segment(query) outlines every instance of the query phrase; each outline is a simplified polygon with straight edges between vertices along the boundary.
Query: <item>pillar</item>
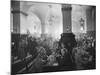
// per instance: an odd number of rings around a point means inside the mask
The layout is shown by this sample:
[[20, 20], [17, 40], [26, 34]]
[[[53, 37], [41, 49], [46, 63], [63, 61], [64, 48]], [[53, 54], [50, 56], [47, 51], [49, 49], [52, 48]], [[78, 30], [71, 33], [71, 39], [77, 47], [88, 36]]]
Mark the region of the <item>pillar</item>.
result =
[[46, 37], [45, 28], [45, 22], [43, 21], [41, 21], [41, 37], [44, 38]]
[[72, 31], [72, 20], [71, 22], [72, 18], [71, 20], [71, 14], [72, 8], [70, 4], [66, 4], [68, 5], [64, 4], [62, 5], [62, 9], [63, 21], [63, 33], [71, 33]]
[[43, 21], [41, 21], [41, 30], [42, 34], [45, 34], [45, 22]]
[[86, 21], [87, 25], [87, 34], [91, 36], [95, 37], [96, 29], [96, 7], [94, 6], [89, 7], [86, 11], [86, 17], [87, 23]]
[[11, 1], [11, 10], [12, 8], [11, 12], [13, 15], [13, 33], [18, 33], [19, 35], [20, 31], [20, 1]]
[[62, 8], [63, 22], [63, 32], [61, 36], [60, 42], [63, 43], [64, 43], [65, 47], [69, 50], [70, 54], [72, 50], [75, 45], [76, 45], [75, 36], [72, 32], [72, 21], [71, 16], [72, 18], [71, 14], [72, 8], [70, 4], [65, 4], [67, 5], [63, 4], [62, 3]]
[[[19, 48], [20, 34], [20, 1], [11, 1], [11, 11], [12, 17], [11, 15], [12, 19], [11, 21], [14, 21], [12, 23], [12, 27], [11, 40], [11, 44], [13, 41], [14, 45], [11, 45], [12, 47], [11, 51], [13, 51], [11, 54], [11, 55], [18, 56], [19, 54], [18, 50]], [[12, 70], [13, 70], [13, 69], [12, 68]]]

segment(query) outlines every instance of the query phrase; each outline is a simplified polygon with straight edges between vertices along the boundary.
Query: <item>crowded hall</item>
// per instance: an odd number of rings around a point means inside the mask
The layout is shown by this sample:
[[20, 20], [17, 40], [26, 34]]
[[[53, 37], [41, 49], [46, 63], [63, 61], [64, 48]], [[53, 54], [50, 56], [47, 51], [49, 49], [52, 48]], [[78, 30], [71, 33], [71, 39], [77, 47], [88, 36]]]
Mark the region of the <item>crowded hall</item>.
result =
[[85, 5], [69, 4], [48, 3], [43, 2], [23, 1], [11, 1], [11, 74], [20, 74], [39, 73], [49, 72], [66, 71], [85, 70], [96, 69], [96, 6]]

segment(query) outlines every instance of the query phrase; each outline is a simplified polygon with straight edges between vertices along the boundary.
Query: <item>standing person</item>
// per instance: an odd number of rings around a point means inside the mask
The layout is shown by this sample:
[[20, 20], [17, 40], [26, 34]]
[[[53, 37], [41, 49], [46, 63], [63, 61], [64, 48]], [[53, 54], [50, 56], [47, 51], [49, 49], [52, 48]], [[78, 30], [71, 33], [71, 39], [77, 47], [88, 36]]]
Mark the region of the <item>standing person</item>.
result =
[[37, 44], [36, 40], [34, 38], [30, 37], [28, 39], [28, 44], [27, 49], [30, 54], [34, 57], [35, 56], [37, 51], [36, 51], [35, 47], [36, 49]]
[[62, 42], [61, 44], [61, 57], [60, 66], [65, 67], [65, 69], [69, 69], [68, 70], [73, 68], [72, 58], [70, 54], [67, 49], [66, 49], [64, 44]]
[[38, 55], [37, 56], [33, 61], [32, 67], [30, 68], [29, 72], [38, 73], [42, 72], [43, 71], [43, 67], [46, 61], [45, 59], [46, 55], [46, 52], [44, 48], [43, 47], [39, 47], [38, 50]]
[[28, 73], [28, 68], [26, 60], [25, 56], [26, 58], [27, 54], [27, 50], [26, 52], [27, 47], [26, 49], [27, 45], [27, 38], [22, 38], [20, 42], [19, 43], [19, 47], [18, 51], [19, 53], [19, 57], [25, 65], [26, 66], [26, 70]]
[[53, 65], [56, 61], [56, 59], [55, 52], [52, 52], [52, 54], [48, 56], [47, 61], [48, 61], [48, 65], [50, 66], [54, 66]]
[[22, 61], [26, 56], [26, 49], [25, 51], [26, 47], [26, 43], [25, 39], [21, 39], [19, 43], [18, 54], [19, 52], [19, 57]]

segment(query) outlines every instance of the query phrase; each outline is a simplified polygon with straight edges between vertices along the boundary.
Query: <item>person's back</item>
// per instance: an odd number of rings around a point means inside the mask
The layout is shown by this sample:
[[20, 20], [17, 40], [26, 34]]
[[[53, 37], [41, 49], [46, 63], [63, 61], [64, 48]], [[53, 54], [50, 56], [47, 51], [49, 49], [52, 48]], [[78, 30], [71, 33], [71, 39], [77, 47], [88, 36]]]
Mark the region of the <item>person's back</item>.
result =
[[49, 55], [49, 56], [47, 60], [48, 60], [48, 65], [53, 66], [53, 65], [56, 61], [56, 58], [54, 54], [53, 54]]
[[63, 52], [65, 52], [63, 56], [62, 57], [61, 62], [62, 64], [60, 65], [65, 66], [72, 66], [72, 60], [71, 56], [66, 48], [66, 51]]

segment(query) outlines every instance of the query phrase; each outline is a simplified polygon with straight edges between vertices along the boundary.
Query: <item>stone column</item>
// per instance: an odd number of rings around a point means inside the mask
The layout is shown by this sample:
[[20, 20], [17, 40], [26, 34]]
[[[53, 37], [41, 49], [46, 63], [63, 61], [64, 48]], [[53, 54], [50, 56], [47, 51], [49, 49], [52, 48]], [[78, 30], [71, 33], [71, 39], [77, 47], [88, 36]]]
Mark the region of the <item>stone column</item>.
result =
[[95, 38], [96, 32], [96, 7], [94, 6], [90, 7], [86, 10], [86, 17], [87, 23], [86, 21], [87, 25], [87, 35], [91, 36]]
[[71, 16], [72, 8], [70, 4], [66, 4], [68, 5], [64, 4], [62, 5], [62, 9], [63, 21], [63, 33], [71, 33], [72, 31], [72, 22], [71, 19], [72, 21]]
[[45, 34], [45, 22], [43, 21], [41, 21], [41, 26], [42, 24], [41, 29], [42, 34]]
[[90, 31], [95, 31], [96, 25], [96, 20], [95, 22], [96, 18], [96, 8], [94, 7], [90, 7], [86, 10], [86, 14], [87, 24], [87, 32]]
[[43, 21], [41, 21], [41, 37], [44, 38], [45, 38], [46, 34], [45, 33], [45, 22]]
[[11, 10], [12, 8], [11, 12], [13, 15], [13, 33], [18, 33], [19, 35], [20, 31], [20, 1], [11, 1]]
[[71, 53], [74, 46], [75, 46], [76, 42], [75, 40], [75, 36], [72, 32], [72, 23], [71, 14], [72, 8], [70, 4], [68, 4], [64, 5], [66, 4], [62, 4], [62, 8], [63, 22], [63, 32], [61, 36], [60, 42], [63, 43], [64, 43], [65, 46], [69, 51]]

